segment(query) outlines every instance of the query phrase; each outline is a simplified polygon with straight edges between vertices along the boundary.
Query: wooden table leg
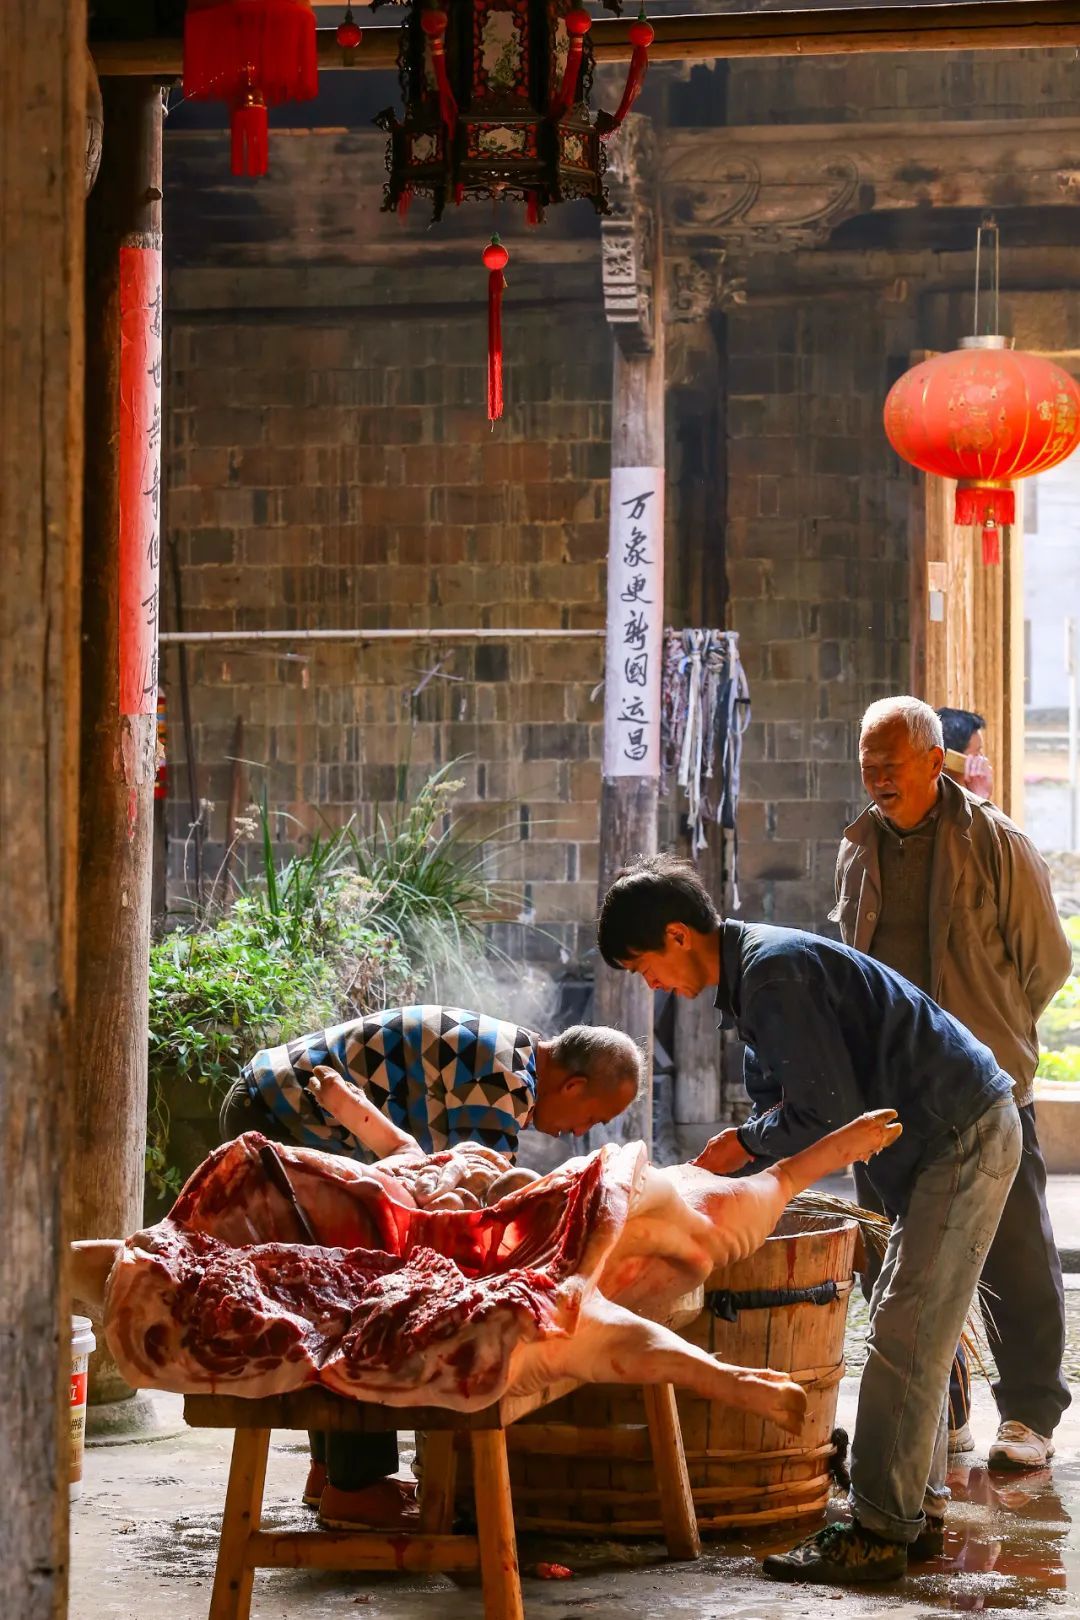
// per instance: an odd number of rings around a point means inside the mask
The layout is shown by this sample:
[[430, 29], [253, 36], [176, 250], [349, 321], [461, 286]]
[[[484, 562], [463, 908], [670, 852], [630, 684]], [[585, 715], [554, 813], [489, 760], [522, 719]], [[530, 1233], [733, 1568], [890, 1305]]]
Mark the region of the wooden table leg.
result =
[[701, 1542], [686, 1462], [674, 1388], [669, 1384], [642, 1386], [662, 1521], [669, 1555], [676, 1559], [695, 1559], [700, 1556]]
[[259, 1529], [270, 1434], [270, 1429], [236, 1428], [209, 1615], [209, 1620], [249, 1620], [254, 1571], [247, 1558], [247, 1546], [251, 1534]]
[[485, 1620], [525, 1620], [520, 1584], [505, 1434], [502, 1429], [472, 1431], [471, 1442]]
[[425, 1436], [423, 1476], [420, 1486], [420, 1530], [426, 1534], [449, 1534], [452, 1528], [454, 1513], [456, 1462], [453, 1431], [429, 1431]]

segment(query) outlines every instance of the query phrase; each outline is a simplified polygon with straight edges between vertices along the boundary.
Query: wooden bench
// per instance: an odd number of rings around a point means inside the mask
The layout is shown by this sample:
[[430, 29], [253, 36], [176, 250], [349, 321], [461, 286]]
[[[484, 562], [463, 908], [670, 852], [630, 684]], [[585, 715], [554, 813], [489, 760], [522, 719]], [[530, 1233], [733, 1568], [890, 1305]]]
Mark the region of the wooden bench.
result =
[[[191, 1427], [232, 1428], [235, 1432], [209, 1620], [248, 1620], [256, 1568], [294, 1568], [455, 1573], [480, 1569], [486, 1620], [524, 1620], [506, 1446], [506, 1429], [520, 1418], [577, 1387], [564, 1381], [529, 1397], [508, 1397], [477, 1413], [461, 1413], [423, 1406], [393, 1408], [344, 1399], [316, 1389], [262, 1400], [227, 1396], [187, 1396], [184, 1417]], [[262, 1529], [262, 1503], [270, 1437], [272, 1429], [335, 1430], [362, 1433], [413, 1430], [426, 1435], [417, 1531], [275, 1531]], [[648, 1427], [669, 1555], [678, 1560], [698, 1557], [700, 1543], [672, 1386], [656, 1385], [644, 1389]], [[477, 1534], [453, 1534], [456, 1434], [467, 1434], [472, 1456]]]

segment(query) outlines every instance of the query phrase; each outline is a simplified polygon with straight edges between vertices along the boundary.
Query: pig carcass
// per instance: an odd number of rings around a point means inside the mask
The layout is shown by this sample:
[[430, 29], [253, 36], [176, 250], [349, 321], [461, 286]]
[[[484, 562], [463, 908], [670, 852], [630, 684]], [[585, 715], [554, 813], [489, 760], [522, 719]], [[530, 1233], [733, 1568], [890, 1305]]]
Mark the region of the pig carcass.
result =
[[[107, 1343], [123, 1375], [136, 1387], [263, 1396], [319, 1385], [342, 1395], [393, 1405], [430, 1404], [466, 1411], [568, 1379], [585, 1382], [670, 1383], [759, 1413], [796, 1432], [806, 1403], [801, 1387], [777, 1371], [724, 1366], [665, 1326], [677, 1300], [701, 1284], [714, 1268], [750, 1254], [769, 1236], [791, 1196], [832, 1170], [881, 1150], [900, 1133], [892, 1113], [864, 1116], [795, 1157], [744, 1179], [719, 1178], [694, 1165], [651, 1167], [643, 1144], [607, 1145], [485, 1208], [420, 1208], [415, 1197], [419, 1176], [460, 1183], [461, 1150], [430, 1156], [400, 1155], [370, 1167], [317, 1151], [273, 1145], [252, 1132], [215, 1151], [191, 1177], [166, 1220], [124, 1242], [76, 1244], [76, 1293], [91, 1303], [101, 1296]], [[465, 1155], [469, 1176], [483, 1178], [478, 1158]]]

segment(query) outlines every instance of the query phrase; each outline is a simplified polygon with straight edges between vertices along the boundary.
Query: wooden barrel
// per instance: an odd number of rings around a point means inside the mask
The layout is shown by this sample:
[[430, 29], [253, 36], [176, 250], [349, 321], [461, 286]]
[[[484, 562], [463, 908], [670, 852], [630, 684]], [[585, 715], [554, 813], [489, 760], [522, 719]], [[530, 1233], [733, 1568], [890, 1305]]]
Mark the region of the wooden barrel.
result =
[[[706, 1308], [682, 1333], [727, 1363], [786, 1371], [808, 1391], [807, 1421], [796, 1437], [760, 1417], [680, 1391], [677, 1400], [699, 1525], [704, 1533], [784, 1522], [818, 1515], [828, 1501], [838, 1387], [844, 1373], [843, 1345], [858, 1233], [855, 1221], [788, 1215], [755, 1256], [713, 1273], [706, 1283]], [[612, 1538], [663, 1534], [640, 1389], [621, 1386], [586, 1386], [507, 1430], [517, 1529]], [[761, 1302], [745, 1299], [749, 1293], [774, 1297]]]

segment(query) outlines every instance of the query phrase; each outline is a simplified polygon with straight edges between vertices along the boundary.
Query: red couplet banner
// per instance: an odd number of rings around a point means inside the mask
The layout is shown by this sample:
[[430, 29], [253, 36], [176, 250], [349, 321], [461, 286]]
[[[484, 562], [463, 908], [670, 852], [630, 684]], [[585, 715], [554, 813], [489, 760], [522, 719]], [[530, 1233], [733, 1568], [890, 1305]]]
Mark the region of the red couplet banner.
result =
[[160, 248], [124, 247], [120, 249], [120, 345], [119, 532], [119, 710], [124, 716], [155, 713], [157, 706], [161, 481], [162, 281]]

